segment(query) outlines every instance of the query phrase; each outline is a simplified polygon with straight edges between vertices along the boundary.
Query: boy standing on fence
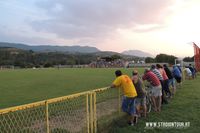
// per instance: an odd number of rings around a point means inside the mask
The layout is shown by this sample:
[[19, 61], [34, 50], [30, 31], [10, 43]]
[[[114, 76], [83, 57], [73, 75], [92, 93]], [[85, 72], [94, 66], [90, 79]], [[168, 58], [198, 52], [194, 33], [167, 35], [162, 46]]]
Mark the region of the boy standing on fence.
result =
[[135, 88], [132, 82], [132, 81], [129, 76], [125, 75], [122, 75], [122, 72], [120, 70], [116, 70], [118, 71], [115, 71], [116, 78], [113, 83], [112, 82], [111, 88], [120, 87], [122, 90], [124, 96], [122, 102], [122, 110], [130, 115], [129, 125], [134, 126], [137, 122], [137, 118], [135, 104], [135, 99], [137, 95], [137, 93]]

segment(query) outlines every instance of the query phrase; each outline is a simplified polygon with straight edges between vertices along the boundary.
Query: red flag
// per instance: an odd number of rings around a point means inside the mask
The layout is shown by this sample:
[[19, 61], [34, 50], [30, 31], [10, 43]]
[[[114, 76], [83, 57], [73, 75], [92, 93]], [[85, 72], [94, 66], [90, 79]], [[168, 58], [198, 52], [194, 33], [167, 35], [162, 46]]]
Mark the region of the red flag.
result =
[[200, 49], [193, 41], [194, 53], [194, 58], [195, 68], [198, 70], [196, 71], [200, 71]]

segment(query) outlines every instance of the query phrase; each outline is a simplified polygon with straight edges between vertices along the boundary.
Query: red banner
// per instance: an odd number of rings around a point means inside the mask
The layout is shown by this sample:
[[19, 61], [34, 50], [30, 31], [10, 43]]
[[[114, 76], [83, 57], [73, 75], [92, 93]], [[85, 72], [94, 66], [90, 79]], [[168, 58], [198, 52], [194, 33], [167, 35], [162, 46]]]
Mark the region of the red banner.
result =
[[198, 70], [196, 71], [200, 71], [200, 49], [193, 41], [194, 53], [194, 58], [195, 68]]

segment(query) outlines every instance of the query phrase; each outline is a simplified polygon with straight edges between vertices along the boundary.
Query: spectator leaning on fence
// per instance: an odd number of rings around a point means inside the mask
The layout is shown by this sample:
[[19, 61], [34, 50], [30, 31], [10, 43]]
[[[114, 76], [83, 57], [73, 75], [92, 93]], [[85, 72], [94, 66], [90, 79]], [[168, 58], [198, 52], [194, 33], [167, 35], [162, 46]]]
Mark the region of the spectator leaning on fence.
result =
[[[152, 65], [150, 70], [156, 75], [160, 82], [161, 83], [162, 93], [163, 94], [164, 94], [164, 87], [163, 77], [160, 72], [156, 67], [155, 65]], [[165, 96], [165, 95], [162, 95], [162, 104], [168, 104], [168, 102]]]
[[163, 66], [166, 73], [169, 79], [168, 86], [170, 87], [171, 85], [172, 89], [172, 95], [175, 95], [176, 89], [174, 77], [172, 73], [166, 64], [163, 65]]
[[181, 86], [181, 83], [182, 75], [180, 71], [177, 66], [174, 65], [173, 68], [172, 72], [174, 76], [175, 80], [176, 79], [178, 87], [179, 86]]
[[194, 80], [195, 74], [195, 73], [194, 69], [191, 64], [189, 64], [189, 68], [192, 73], [192, 77]]
[[[147, 110], [146, 105], [146, 95], [143, 87], [143, 83], [141, 79], [139, 78], [139, 74], [137, 70], [133, 70], [132, 75], [132, 80], [137, 92], [138, 96], [136, 98], [136, 108], [138, 116], [139, 116], [143, 115], [146, 119], [146, 114]], [[142, 106], [142, 111], [141, 109]]]
[[145, 69], [145, 70], [144, 74], [142, 78], [143, 80], [147, 80], [150, 84], [150, 86], [152, 90], [152, 98], [151, 96], [154, 106], [154, 111], [156, 112], [160, 112], [161, 110], [161, 101], [162, 91], [161, 84], [157, 76], [152, 72], [148, 69]]
[[[171, 93], [169, 89], [169, 86], [168, 82], [169, 84], [169, 79], [164, 69], [160, 64], [156, 64], [157, 69], [159, 70], [163, 78], [163, 85], [165, 93], [167, 97], [171, 97]], [[163, 95], [164, 95], [164, 94], [163, 93]]]
[[179, 64], [176, 65], [180, 72], [182, 73], [181, 65]]
[[129, 76], [125, 75], [122, 75], [122, 72], [120, 70], [116, 70], [118, 71], [115, 71], [116, 78], [113, 83], [112, 82], [111, 88], [120, 87], [122, 89], [123, 93], [124, 97], [123, 95], [122, 106], [122, 110], [130, 115], [129, 125], [130, 124], [132, 126], [136, 124], [137, 122], [137, 117], [135, 105], [135, 98], [137, 97], [137, 93], [135, 88], [132, 82], [132, 81]]
[[183, 74], [185, 75], [185, 79], [186, 79], [190, 80], [192, 77], [192, 73], [190, 69], [186, 66], [183, 70]]

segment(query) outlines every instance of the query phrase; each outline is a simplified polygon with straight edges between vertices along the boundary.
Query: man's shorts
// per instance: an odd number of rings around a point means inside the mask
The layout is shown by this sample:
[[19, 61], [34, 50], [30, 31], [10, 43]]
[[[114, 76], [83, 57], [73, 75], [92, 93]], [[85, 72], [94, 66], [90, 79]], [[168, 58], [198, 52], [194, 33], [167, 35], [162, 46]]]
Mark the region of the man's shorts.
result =
[[168, 84], [169, 86], [172, 85], [170, 86], [175, 87], [175, 82], [174, 78], [170, 79], [169, 80]]
[[187, 73], [187, 76], [192, 77], [193, 73]]
[[175, 80], [176, 78], [177, 83], [181, 83], [181, 77], [179, 77], [175, 76]]
[[162, 96], [162, 89], [161, 85], [157, 86], [152, 86], [152, 96], [159, 97], [157, 96]]
[[124, 95], [122, 102], [122, 109], [123, 111], [129, 113], [127, 114], [132, 115], [136, 114], [135, 101], [135, 96], [134, 98], [130, 97], [132, 98], [128, 97], [125, 97]]
[[137, 106], [142, 105], [140, 106], [146, 105], [146, 97], [140, 98], [137, 97], [135, 101], [136, 105]]

